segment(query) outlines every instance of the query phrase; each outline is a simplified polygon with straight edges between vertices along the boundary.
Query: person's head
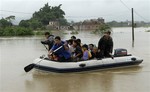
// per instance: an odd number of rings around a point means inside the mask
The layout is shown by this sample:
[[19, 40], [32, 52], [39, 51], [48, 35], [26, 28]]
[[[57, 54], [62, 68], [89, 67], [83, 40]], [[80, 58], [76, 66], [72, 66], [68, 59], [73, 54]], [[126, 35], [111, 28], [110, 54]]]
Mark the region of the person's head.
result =
[[88, 50], [88, 45], [84, 44], [82, 47], [82, 49], [85, 50], [83, 51]]
[[71, 39], [66, 41], [68, 42], [67, 43], [70, 45], [74, 44], [73, 43], [73, 40]]
[[95, 53], [97, 53], [98, 52], [98, 48], [97, 47], [93, 47], [93, 48], [92, 52]]
[[92, 50], [94, 46], [94, 44], [89, 44], [89, 49]]
[[81, 43], [81, 39], [77, 39], [77, 41], [80, 45]]
[[76, 40], [76, 37], [75, 36], [71, 36], [71, 37], [72, 40]]
[[45, 36], [48, 40], [48, 38], [50, 35], [50, 33], [49, 32], [45, 32]]
[[73, 47], [75, 47], [79, 45], [78, 41], [77, 40], [73, 40]]
[[110, 35], [111, 33], [111, 31], [107, 31], [107, 34]]
[[107, 31], [103, 33], [106, 35], [110, 35], [111, 33], [111, 31]]
[[58, 36], [56, 36], [54, 42], [55, 40], [55, 44], [60, 44], [61, 42], [61, 38]]

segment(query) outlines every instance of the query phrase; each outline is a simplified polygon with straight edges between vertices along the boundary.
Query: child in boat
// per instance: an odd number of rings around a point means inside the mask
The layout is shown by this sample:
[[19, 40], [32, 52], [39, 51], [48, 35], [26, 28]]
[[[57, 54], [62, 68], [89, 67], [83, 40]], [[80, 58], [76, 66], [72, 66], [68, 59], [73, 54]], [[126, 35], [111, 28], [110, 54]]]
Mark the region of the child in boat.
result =
[[90, 52], [89, 50], [88, 52], [88, 45], [85, 44], [82, 46], [83, 54], [82, 60], [87, 60], [91, 58], [92, 56]]

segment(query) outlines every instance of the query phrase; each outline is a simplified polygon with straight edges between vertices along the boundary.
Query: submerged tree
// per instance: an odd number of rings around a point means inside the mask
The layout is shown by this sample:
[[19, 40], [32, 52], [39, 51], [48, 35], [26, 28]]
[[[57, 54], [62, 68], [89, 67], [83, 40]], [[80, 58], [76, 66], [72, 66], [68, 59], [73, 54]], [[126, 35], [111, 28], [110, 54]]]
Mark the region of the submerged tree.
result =
[[96, 33], [103, 34], [104, 32], [111, 31], [112, 31], [110, 26], [106, 24], [103, 24], [97, 29], [92, 33]]

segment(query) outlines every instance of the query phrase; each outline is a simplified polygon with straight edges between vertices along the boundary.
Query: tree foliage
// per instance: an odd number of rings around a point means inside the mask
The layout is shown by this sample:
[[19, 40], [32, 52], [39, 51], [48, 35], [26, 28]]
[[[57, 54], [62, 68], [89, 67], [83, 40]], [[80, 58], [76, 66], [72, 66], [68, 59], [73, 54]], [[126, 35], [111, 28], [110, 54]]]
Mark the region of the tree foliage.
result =
[[59, 24], [62, 25], [67, 25], [68, 23], [66, 19], [64, 17], [65, 13], [61, 8], [61, 4], [58, 6], [49, 6], [48, 2], [47, 4], [44, 5], [44, 7], [40, 8], [38, 12], [37, 10], [35, 13], [34, 12], [31, 19], [27, 20], [22, 20], [19, 24], [19, 26], [25, 27], [29, 27], [33, 29], [33, 30], [39, 28], [45, 28], [43, 27], [49, 24], [49, 21], [59, 21]]
[[112, 31], [110, 26], [106, 24], [103, 24], [97, 29], [92, 33], [98, 34], [96, 33], [100, 34], [104, 34], [103, 33], [108, 31]]
[[33, 35], [33, 31], [31, 29], [22, 27], [8, 27], [4, 28], [0, 28], [0, 36], [22, 36]]
[[8, 26], [12, 26], [12, 23], [3, 18], [1, 19], [0, 20], [0, 27], [4, 28]]
[[15, 20], [15, 16], [12, 15], [5, 18], [5, 19], [10, 22], [13, 20]]
[[61, 9], [61, 3], [59, 6], [55, 6], [53, 7], [48, 5], [48, 4], [49, 3], [45, 4], [45, 6], [39, 10], [39, 11], [34, 13], [32, 18], [37, 20], [41, 22], [43, 25], [47, 25], [51, 19], [52, 20], [64, 19], [65, 12]]

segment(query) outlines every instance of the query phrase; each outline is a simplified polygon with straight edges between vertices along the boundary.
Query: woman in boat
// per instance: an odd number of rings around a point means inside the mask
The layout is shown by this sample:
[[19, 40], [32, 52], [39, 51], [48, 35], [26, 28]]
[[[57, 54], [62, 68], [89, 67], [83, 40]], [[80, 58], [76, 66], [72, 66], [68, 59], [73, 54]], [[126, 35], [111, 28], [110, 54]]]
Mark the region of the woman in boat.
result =
[[73, 46], [75, 50], [74, 51], [72, 59], [73, 57], [73, 61], [77, 61], [81, 60], [81, 59], [83, 55], [82, 50], [80, 44], [80, 42], [79, 44], [77, 40], [73, 40]]
[[[55, 54], [58, 57], [58, 61], [61, 61], [61, 62], [71, 61], [71, 53], [69, 51], [68, 45], [64, 41], [61, 41], [61, 38], [59, 36], [56, 36], [54, 41], [55, 41], [55, 43], [49, 52], [49, 55], [51, 55], [51, 53], [53, 53], [54, 50], [56, 50], [57, 48], [61, 47], [60, 49], [55, 52]], [[62, 47], [61, 46], [62, 46]]]

